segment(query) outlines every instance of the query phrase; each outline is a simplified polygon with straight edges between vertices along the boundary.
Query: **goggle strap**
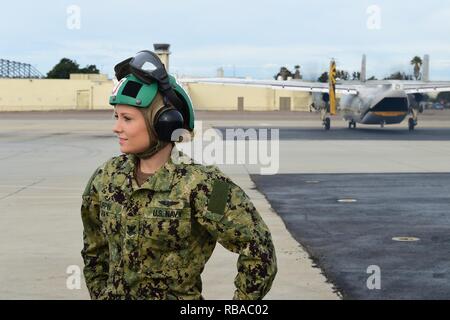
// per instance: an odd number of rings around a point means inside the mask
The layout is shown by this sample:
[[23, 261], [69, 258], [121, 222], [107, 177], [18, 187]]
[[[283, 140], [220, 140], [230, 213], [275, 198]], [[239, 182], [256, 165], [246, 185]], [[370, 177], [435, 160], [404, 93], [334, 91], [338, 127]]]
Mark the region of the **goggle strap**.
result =
[[171, 87], [171, 89], [164, 92], [163, 93], [163, 94], [175, 108], [179, 110], [183, 116], [184, 119], [187, 124], [189, 120], [186, 116], [185, 110], [183, 102], [179, 99], [174, 90]]

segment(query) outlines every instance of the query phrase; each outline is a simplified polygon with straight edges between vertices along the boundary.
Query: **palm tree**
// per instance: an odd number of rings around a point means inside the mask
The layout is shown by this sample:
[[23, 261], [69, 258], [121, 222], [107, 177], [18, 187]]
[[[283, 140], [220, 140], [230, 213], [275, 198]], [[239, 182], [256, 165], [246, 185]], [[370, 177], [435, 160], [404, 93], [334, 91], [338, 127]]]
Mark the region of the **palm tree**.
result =
[[421, 58], [417, 56], [416, 56], [410, 61], [411, 65], [414, 65], [414, 76], [417, 81], [421, 76], [420, 70], [421, 66], [423, 63]]

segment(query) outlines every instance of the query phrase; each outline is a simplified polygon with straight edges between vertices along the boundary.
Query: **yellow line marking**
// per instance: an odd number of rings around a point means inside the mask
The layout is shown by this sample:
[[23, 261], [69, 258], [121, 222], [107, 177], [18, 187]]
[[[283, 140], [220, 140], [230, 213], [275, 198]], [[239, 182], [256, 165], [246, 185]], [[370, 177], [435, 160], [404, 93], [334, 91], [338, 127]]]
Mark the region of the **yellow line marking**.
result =
[[385, 111], [383, 112], [373, 112], [373, 114], [379, 116], [388, 117], [401, 116], [406, 115], [406, 112], [400, 111]]

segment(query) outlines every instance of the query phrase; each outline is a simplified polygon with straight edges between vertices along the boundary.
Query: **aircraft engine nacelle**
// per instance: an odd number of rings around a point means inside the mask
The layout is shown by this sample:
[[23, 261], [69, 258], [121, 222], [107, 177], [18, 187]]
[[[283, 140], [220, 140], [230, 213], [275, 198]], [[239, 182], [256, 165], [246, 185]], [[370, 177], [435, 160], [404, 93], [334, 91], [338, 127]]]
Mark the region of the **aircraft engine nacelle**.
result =
[[312, 109], [316, 110], [314, 111], [319, 111], [324, 109], [327, 107], [329, 100], [329, 94], [327, 93], [313, 92], [312, 95]]
[[423, 106], [419, 103], [423, 101], [424, 101], [425, 97], [424, 94], [418, 93], [415, 93], [407, 95], [409, 109], [414, 109], [419, 111], [419, 113], [422, 113], [423, 111]]

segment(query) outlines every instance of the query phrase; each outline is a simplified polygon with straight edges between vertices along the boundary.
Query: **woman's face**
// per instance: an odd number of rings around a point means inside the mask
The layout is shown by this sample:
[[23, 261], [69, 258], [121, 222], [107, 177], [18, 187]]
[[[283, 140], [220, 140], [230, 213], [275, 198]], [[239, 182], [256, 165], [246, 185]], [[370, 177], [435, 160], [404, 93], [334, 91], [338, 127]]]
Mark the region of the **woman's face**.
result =
[[116, 105], [115, 108], [114, 115], [116, 120], [112, 131], [119, 137], [120, 151], [123, 153], [139, 153], [144, 151], [150, 146], [149, 136], [143, 114], [135, 107], [124, 105]]

